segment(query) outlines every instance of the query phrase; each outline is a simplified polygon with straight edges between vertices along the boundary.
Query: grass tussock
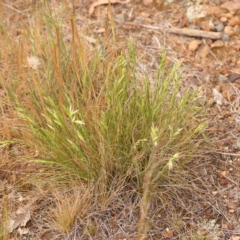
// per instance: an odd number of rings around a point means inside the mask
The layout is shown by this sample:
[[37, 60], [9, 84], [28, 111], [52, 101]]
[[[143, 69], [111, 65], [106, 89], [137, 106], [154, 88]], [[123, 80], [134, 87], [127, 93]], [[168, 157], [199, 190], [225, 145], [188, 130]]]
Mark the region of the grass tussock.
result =
[[[91, 51], [87, 42], [78, 35], [73, 19], [70, 15], [70, 21], [72, 33], [70, 42], [64, 41], [64, 34], [61, 27], [61, 22], [56, 19], [50, 11], [46, 11], [42, 17], [38, 16], [35, 23], [42, 24], [29, 29], [25, 38], [20, 41], [12, 43], [4, 42], [3, 51], [1, 57], [6, 61], [9, 68], [12, 63], [15, 67], [1, 77], [1, 86], [7, 93], [8, 104], [18, 116], [18, 122], [14, 127], [14, 133], [16, 137], [27, 145], [39, 151], [40, 155], [35, 161], [43, 165], [44, 170], [39, 176], [38, 181], [44, 178], [56, 184], [61, 183], [69, 184], [72, 180], [87, 184], [95, 185], [95, 194], [104, 201], [103, 196], [115, 191], [116, 182], [120, 182], [122, 186], [132, 185], [141, 196], [138, 235], [138, 239], [144, 239], [147, 234], [146, 219], [152, 198], [156, 192], [161, 191], [160, 184], [169, 176], [169, 172], [178, 171], [196, 155], [202, 143], [202, 134], [206, 124], [201, 121], [202, 108], [199, 104], [200, 91], [189, 91], [181, 92], [181, 86], [179, 66], [173, 66], [170, 73], [165, 71], [166, 54], [163, 50], [160, 62], [159, 69], [154, 81], [150, 83], [147, 76], [140, 79], [137, 73], [137, 53], [131, 38], [124, 50], [119, 50], [116, 45], [109, 42]], [[84, 194], [76, 192], [69, 196], [63, 197], [55, 194], [56, 208], [52, 213], [55, 224], [63, 233], [68, 233], [74, 225], [79, 213], [86, 215], [89, 205], [83, 207], [82, 202], [87, 203], [90, 195], [87, 189]], [[11, 136], [12, 129], [7, 128], [5, 139]], [[14, 59], [8, 60], [9, 52], [13, 55]]]
[[74, 227], [77, 219], [84, 219], [89, 213], [94, 206], [93, 202], [94, 196], [92, 196], [92, 192], [90, 189], [80, 188], [73, 188], [72, 190], [67, 192], [68, 193], [63, 194], [64, 191], [55, 191], [53, 194], [53, 200], [55, 207], [52, 208], [50, 214], [50, 222], [54, 229], [59, 232], [66, 234], [70, 233]]

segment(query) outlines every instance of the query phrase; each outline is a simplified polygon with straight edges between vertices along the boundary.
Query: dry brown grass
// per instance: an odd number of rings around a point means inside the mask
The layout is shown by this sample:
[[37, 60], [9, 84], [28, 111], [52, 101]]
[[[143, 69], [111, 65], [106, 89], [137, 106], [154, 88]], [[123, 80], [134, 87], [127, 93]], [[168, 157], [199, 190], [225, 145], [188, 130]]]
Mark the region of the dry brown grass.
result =
[[54, 229], [59, 232], [66, 234], [70, 233], [74, 227], [78, 218], [83, 221], [88, 215], [94, 207], [95, 203], [94, 202], [94, 197], [93, 192], [90, 188], [86, 188], [78, 186], [74, 189], [70, 190], [66, 193], [64, 193], [64, 190], [56, 192], [53, 192], [53, 201], [55, 206], [49, 214], [50, 216], [50, 222]]

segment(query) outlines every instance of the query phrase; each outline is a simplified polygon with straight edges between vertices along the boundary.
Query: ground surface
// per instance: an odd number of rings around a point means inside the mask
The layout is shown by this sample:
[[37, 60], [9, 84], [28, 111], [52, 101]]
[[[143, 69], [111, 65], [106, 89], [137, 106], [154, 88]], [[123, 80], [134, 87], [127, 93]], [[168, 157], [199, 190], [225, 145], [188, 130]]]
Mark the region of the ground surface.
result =
[[[115, 21], [115, 28], [116, 40], [120, 49], [129, 37], [133, 37], [137, 47], [139, 73], [146, 71], [153, 76], [156, 72], [163, 47], [167, 52], [169, 66], [177, 62], [182, 62], [182, 76], [183, 86], [195, 89], [201, 85], [204, 91], [203, 102], [209, 110], [209, 131], [213, 140], [212, 153], [197, 159], [190, 167], [190, 175], [186, 178], [186, 183], [177, 183], [171, 201], [175, 201], [176, 208], [172, 209], [167, 203], [164, 207], [165, 216], [155, 211], [149, 239], [194, 239], [194, 232], [200, 231], [204, 239], [240, 239], [240, 137], [239, 113], [240, 87], [240, 43], [239, 39], [240, 27], [240, 1], [207, 1], [208, 3], [198, 5], [197, 1], [173, 1], [169, 3], [158, 1], [131, 1], [125, 4], [114, 4], [112, 8]], [[25, 176], [21, 176], [21, 167], [11, 170], [11, 174], [6, 174], [6, 168], [0, 172], [0, 193], [6, 188], [11, 195], [9, 201], [14, 200], [17, 206], [29, 204], [36, 214], [31, 219], [25, 226], [26, 234], [20, 232], [11, 239], [55, 239], [54, 234], [45, 229], [44, 217], [45, 213], [40, 211], [47, 203], [41, 200], [43, 196], [39, 193], [29, 191], [21, 192], [14, 188], [14, 183], [19, 176], [25, 178], [27, 171], [31, 172], [27, 165], [22, 164]], [[101, 5], [96, 7], [90, 17], [89, 10], [92, 1], [69, 1], [69, 7], [74, 11], [79, 33], [91, 44], [97, 44], [98, 39], [109, 33], [106, 27], [110, 17], [107, 5]], [[136, 216], [127, 199], [125, 204], [114, 213], [99, 212], [102, 229], [101, 236], [94, 239], [134, 239]], [[0, 4], [0, 16], [14, 40], [21, 37], [23, 25], [27, 22], [34, 22], [33, 10], [41, 11], [41, 5], [38, 1], [4, 0]], [[226, 32], [224, 38], [217, 39], [203, 38], [201, 34], [197, 37], [172, 34], [168, 30], [173, 27], [210, 31]], [[175, 227], [181, 215], [182, 220], [181, 233], [166, 232], [166, 228], [171, 229], [175, 219]], [[191, 20], [192, 15], [187, 14], [194, 5], [203, 15], [196, 20]], [[51, 0], [50, 3], [56, 12], [63, 11], [60, 1]], [[6, 150], [2, 150], [2, 166], [6, 167], [3, 163], [9, 156]], [[70, 26], [64, 24], [66, 35], [66, 41], [69, 36]], [[83, 235], [76, 237], [70, 235], [69, 239], [84, 239]], [[3, 61], [0, 65], [2, 71], [6, 71]], [[33, 196], [39, 199], [32, 203]], [[112, 223], [111, 232], [107, 226]], [[2, 193], [0, 200], [4, 206]], [[14, 155], [20, 150], [16, 147]]]

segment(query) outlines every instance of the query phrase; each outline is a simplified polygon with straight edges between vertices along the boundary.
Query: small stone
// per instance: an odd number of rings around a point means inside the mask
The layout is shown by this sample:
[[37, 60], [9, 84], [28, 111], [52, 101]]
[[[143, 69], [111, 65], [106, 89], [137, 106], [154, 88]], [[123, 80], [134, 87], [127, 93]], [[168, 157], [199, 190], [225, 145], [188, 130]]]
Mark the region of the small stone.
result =
[[240, 26], [236, 25], [233, 27], [233, 29], [236, 35], [238, 35], [240, 32]]
[[144, 20], [142, 17], [137, 17], [135, 20], [137, 24], [143, 24]]
[[229, 81], [231, 82], [235, 82], [236, 80], [240, 78], [240, 74], [236, 73], [232, 73], [229, 77]]
[[222, 23], [226, 23], [228, 21], [227, 17], [223, 16], [220, 18], [220, 20]]
[[145, 12], [141, 12], [140, 15], [143, 17], [148, 18], [152, 15], [149, 13]]
[[211, 44], [211, 48], [214, 48], [223, 47], [224, 45], [223, 41], [219, 40], [215, 41], [215, 42]]
[[230, 26], [226, 26], [224, 29], [224, 33], [228, 35], [229, 37], [234, 35], [235, 33], [232, 27]]
[[223, 186], [228, 184], [228, 180], [227, 179], [223, 179], [219, 182], [221, 183], [219, 184]]
[[210, 51], [210, 48], [206, 45], [204, 45], [199, 52], [199, 56], [202, 58], [206, 58]]
[[239, 25], [240, 25], [240, 18], [238, 16], [234, 16], [234, 17], [230, 19], [228, 25], [234, 27], [232, 26]]
[[212, 20], [209, 20], [208, 23], [211, 30], [215, 29], [214, 28], [214, 24]]
[[199, 23], [201, 29], [206, 31], [210, 31], [211, 29], [210, 25], [207, 23], [209, 22], [203, 21], [201, 23], [200, 21], [200, 25]]
[[226, 224], [222, 224], [222, 229], [228, 229], [228, 225]]
[[216, 31], [221, 32], [224, 28], [224, 24], [220, 23], [221, 24], [217, 24], [215, 27]]
[[205, 41], [208, 46], [210, 46], [213, 42], [213, 40], [208, 38], [206, 38]]
[[220, 82], [227, 82], [228, 81], [228, 77], [224, 76], [226, 75], [220, 74], [219, 73], [218, 80]]
[[221, 231], [219, 231], [217, 235], [217, 237], [223, 238], [225, 236], [223, 232]]
[[232, 47], [234, 50], [239, 51], [240, 49], [240, 45], [236, 45], [238, 44], [232, 46]]
[[149, 24], [153, 24], [155, 22], [150, 18], [145, 18], [145, 22]]
[[222, 37], [222, 41], [225, 42], [229, 41], [229, 39], [228, 35], [224, 34]]
[[202, 42], [201, 40], [195, 40], [191, 41], [188, 47], [189, 50], [195, 52], [193, 51], [197, 51], [196, 50]]
[[189, 20], [190, 21], [194, 21], [196, 19], [203, 18], [207, 15], [207, 11], [204, 10], [204, 6], [202, 5], [197, 4], [197, 5], [194, 4], [188, 7], [186, 12], [186, 16]]
[[229, 224], [228, 227], [229, 230], [234, 230], [234, 225], [233, 224]]
[[120, 22], [121, 23], [125, 23], [127, 19], [127, 18], [126, 14], [120, 13], [121, 14], [116, 14], [115, 16], [116, 20]]
[[221, 16], [225, 17], [229, 19], [233, 17], [233, 14], [229, 12], [227, 13], [225, 13]]

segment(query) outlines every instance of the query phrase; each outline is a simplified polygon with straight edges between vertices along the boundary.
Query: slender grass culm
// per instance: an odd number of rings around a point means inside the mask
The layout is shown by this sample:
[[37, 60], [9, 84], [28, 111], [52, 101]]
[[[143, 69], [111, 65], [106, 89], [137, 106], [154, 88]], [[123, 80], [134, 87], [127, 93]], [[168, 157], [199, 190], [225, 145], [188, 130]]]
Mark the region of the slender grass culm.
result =
[[[205, 128], [206, 123], [202, 121], [202, 109], [199, 103], [200, 95], [200, 90], [191, 90], [181, 91], [181, 85], [179, 65], [173, 66], [171, 72], [165, 70], [166, 52], [162, 52], [158, 74], [150, 84], [147, 74], [141, 78], [137, 73], [137, 55], [133, 40], [129, 40], [128, 45], [125, 50], [120, 51], [114, 47], [102, 44], [101, 51], [94, 50], [90, 53], [88, 43], [78, 35], [73, 18], [70, 19], [72, 32], [71, 42], [64, 41], [61, 24], [50, 11], [46, 11], [43, 17], [39, 16], [38, 22], [44, 22], [44, 34], [34, 29], [29, 29], [28, 36], [23, 44], [19, 43], [16, 72], [8, 73], [7, 79], [2, 79], [1, 84], [5, 89], [12, 104], [20, 117], [20, 122], [18, 126], [19, 138], [27, 145], [39, 151], [40, 155], [35, 161], [41, 165], [44, 171], [38, 176], [41, 180], [41, 174], [53, 184], [63, 183], [68, 184], [75, 180], [85, 183], [95, 183], [97, 188], [104, 192], [113, 191], [112, 186], [123, 179], [126, 185], [132, 184], [141, 195], [140, 208], [140, 216], [138, 226], [138, 239], [145, 239], [148, 231], [146, 221], [153, 194], [157, 191], [161, 191], [160, 184], [168, 177], [168, 173], [175, 168], [179, 170], [196, 155], [203, 140], [201, 135]], [[31, 59], [25, 60], [29, 54], [36, 56], [35, 66]]]

